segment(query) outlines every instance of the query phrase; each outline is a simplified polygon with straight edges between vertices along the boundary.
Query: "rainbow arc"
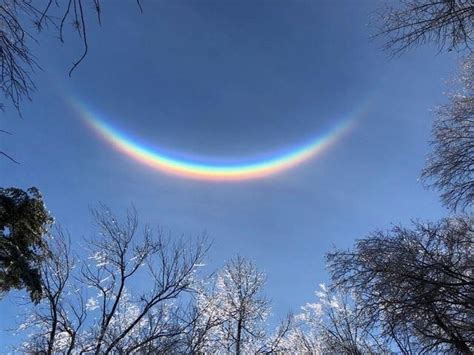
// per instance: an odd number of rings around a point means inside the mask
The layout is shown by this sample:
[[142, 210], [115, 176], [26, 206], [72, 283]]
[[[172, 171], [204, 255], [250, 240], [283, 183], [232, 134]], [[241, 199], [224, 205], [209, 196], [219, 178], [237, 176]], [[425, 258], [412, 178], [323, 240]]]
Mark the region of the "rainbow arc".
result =
[[288, 150], [279, 152], [259, 160], [249, 159], [236, 162], [228, 162], [210, 163], [204, 159], [187, 159], [165, 153], [156, 148], [145, 145], [124, 132], [111, 125], [104, 117], [81, 105], [75, 105], [80, 114], [97, 133], [118, 150], [130, 157], [150, 167], [166, 173], [194, 179], [224, 181], [237, 181], [267, 177], [289, 169], [313, 158], [338, 141], [349, 131], [354, 124], [354, 119], [346, 119], [341, 121], [328, 131], [306, 143]]

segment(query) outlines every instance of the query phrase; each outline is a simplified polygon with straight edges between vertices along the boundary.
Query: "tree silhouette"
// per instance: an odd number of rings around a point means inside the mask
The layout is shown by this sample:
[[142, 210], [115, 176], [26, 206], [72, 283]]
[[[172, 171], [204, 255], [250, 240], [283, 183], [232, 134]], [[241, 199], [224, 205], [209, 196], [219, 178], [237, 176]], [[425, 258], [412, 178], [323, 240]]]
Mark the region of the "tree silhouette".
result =
[[[43, 2], [35, 2], [28, 0], [4, 0], [0, 5], [0, 89], [8, 101], [19, 111], [23, 99], [31, 99], [31, 94], [35, 87], [31, 72], [40, 67], [30, 47], [30, 43], [38, 41], [37, 34], [42, 31], [47, 30], [54, 32], [62, 43], [64, 39], [65, 27], [70, 24], [77, 33], [83, 45], [83, 51], [80, 57], [74, 61], [69, 72], [69, 76], [84, 59], [88, 52], [88, 36], [87, 25], [89, 16], [94, 17], [101, 24], [102, 0], [70, 0], [62, 1], [50, 0]], [[142, 9], [139, 0], [137, 0], [138, 8]]]
[[378, 23], [379, 27], [377, 36], [382, 36], [386, 38], [385, 47], [394, 54], [399, 54], [412, 47], [432, 42], [437, 45], [440, 50], [446, 49], [450, 51], [456, 49], [471, 49], [474, 39], [474, 5], [472, 1], [468, 0], [401, 0], [396, 2], [388, 2], [386, 7], [381, 10], [378, 16]]
[[459, 81], [462, 87], [460, 91], [450, 96], [450, 103], [438, 110], [438, 116], [434, 124], [432, 145], [434, 149], [430, 155], [426, 166], [422, 172], [422, 177], [426, 183], [442, 192], [441, 198], [446, 206], [455, 210], [459, 207], [463, 209], [471, 205], [474, 200], [474, 54], [470, 54], [463, 64]]
[[252, 352], [262, 346], [266, 337], [264, 325], [270, 309], [269, 301], [261, 295], [265, 281], [265, 275], [251, 262], [241, 257], [237, 257], [226, 264], [223, 269], [217, 274], [215, 287], [211, 293], [203, 293], [199, 299], [201, 313], [209, 315], [206, 319], [211, 319], [215, 325], [210, 331], [208, 338], [206, 351], [217, 352], [231, 352], [237, 354]]
[[462, 216], [445, 219], [437, 223], [415, 223], [411, 229], [398, 226], [387, 232], [378, 232], [357, 241], [353, 250], [339, 250], [328, 254], [329, 269], [335, 286], [351, 292], [367, 320], [382, 329], [384, 336], [390, 336], [397, 340], [415, 338], [409, 342], [417, 345], [412, 347], [414, 352], [457, 351], [463, 353], [472, 353], [474, 346], [474, 293], [474, 276], [472, 272], [474, 265], [474, 216]]
[[[29, 311], [19, 330], [31, 331], [30, 336], [17, 350], [26, 353], [92, 353], [97, 354], [122, 353], [163, 353], [178, 345], [189, 324], [181, 321], [180, 312], [180, 300], [192, 291], [196, 269], [207, 249], [205, 241], [201, 238], [194, 243], [166, 237], [160, 232], [155, 233], [146, 226], [140, 232], [136, 212], [131, 208], [123, 220], [118, 220], [106, 207], [92, 211], [100, 232], [87, 243], [88, 257], [80, 258], [72, 253], [67, 234], [58, 229], [50, 243], [53, 253], [43, 266], [45, 297], [40, 304]], [[146, 280], [146, 288], [137, 287], [138, 280]]]

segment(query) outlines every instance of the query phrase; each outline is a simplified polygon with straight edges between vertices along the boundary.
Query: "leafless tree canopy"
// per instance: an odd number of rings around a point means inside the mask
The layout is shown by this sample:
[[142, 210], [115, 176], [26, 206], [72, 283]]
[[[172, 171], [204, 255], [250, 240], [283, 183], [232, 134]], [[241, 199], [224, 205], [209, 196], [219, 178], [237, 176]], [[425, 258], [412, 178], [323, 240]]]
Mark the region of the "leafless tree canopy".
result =
[[[20, 0], [2, 0], [0, 4], [0, 87], [7, 101], [10, 101], [18, 110], [24, 99], [29, 99], [31, 93], [35, 87], [31, 75], [35, 68], [39, 68], [39, 64], [30, 49], [30, 43], [36, 41], [38, 32], [48, 29], [56, 33], [60, 41], [64, 41], [66, 26], [72, 26], [81, 39], [83, 46], [82, 55], [74, 61], [70, 70], [69, 76], [86, 56], [88, 51], [88, 40], [87, 23], [92, 17], [101, 23], [102, 5], [102, 0], [68, 0], [62, 1], [54, 0], [42, 1]], [[136, 1], [141, 11], [140, 1]]]
[[266, 337], [263, 325], [270, 309], [269, 302], [261, 294], [265, 281], [265, 275], [257, 269], [253, 263], [238, 256], [238, 258], [229, 262], [217, 276], [214, 292], [202, 295], [202, 299], [208, 308], [202, 311], [213, 315], [219, 320], [217, 326], [213, 328], [206, 351], [221, 352], [240, 354], [255, 351]]
[[388, 1], [387, 7], [382, 9], [378, 18], [379, 30], [377, 35], [387, 38], [385, 46], [395, 54], [400, 53], [411, 47], [431, 42], [437, 44], [440, 50], [445, 49], [449, 50], [470, 48], [473, 44], [474, 36], [474, 2], [470, 0], [403, 0], [399, 1]]
[[285, 345], [289, 346], [285, 350], [290, 353], [333, 354], [352, 354], [356, 355], [369, 354], [388, 354], [390, 348], [386, 338], [380, 335], [380, 331], [367, 322], [361, 310], [355, 302], [350, 294], [340, 289], [333, 290], [321, 283], [320, 290], [316, 291], [317, 303], [308, 303], [302, 307], [303, 312], [297, 316], [296, 324], [290, 332]]
[[[32, 309], [33, 314], [27, 315], [21, 330], [34, 329], [30, 338], [19, 350], [28, 353], [91, 353], [98, 354], [119, 353], [164, 352], [177, 344], [179, 337], [189, 325], [179, 321], [180, 299], [192, 290], [196, 269], [207, 248], [203, 240], [193, 243], [168, 238], [145, 227], [139, 235], [138, 222], [135, 210], [130, 210], [125, 221], [121, 222], [105, 208], [93, 212], [101, 233], [88, 242], [89, 256], [86, 260], [78, 259], [71, 251], [67, 236], [59, 229], [51, 241], [52, 256], [43, 268], [44, 290], [46, 297], [41, 304]], [[138, 287], [140, 279], [147, 281], [142, 291]]]
[[354, 250], [333, 252], [328, 255], [329, 268], [336, 287], [341, 287], [353, 293], [356, 301], [362, 308], [364, 316], [373, 324], [378, 324], [385, 335], [394, 338], [404, 353], [422, 353], [438, 351], [457, 351], [461, 353], [472, 353], [474, 349], [474, 218], [470, 216], [442, 220], [438, 223], [429, 224], [415, 223], [412, 229], [397, 227], [388, 232], [378, 232], [357, 242]]
[[134, 354], [151, 353], [201, 354], [205, 353], [272, 354], [280, 353], [391, 354], [395, 350], [405, 354], [451, 352], [471, 354], [474, 348], [474, 275], [474, 217], [469, 216], [447, 219], [431, 224], [416, 223], [412, 229], [397, 227], [389, 232], [378, 232], [357, 242], [354, 250], [329, 253], [329, 268], [334, 282], [329, 286], [321, 285], [316, 293], [317, 301], [303, 306], [300, 313], [288, 316], [275, 328], [269, 327], [270, 303], [263, 294], [266, 276], [251, 262], [242, 258], [233, 259], [215, 274], [205, 278], [199, 272], [207, 245], [200, 240], [194, 243], [166, 237], [146, 227], [139, 229], [136, 212], [132, 209], [122, 222], [105, 208], [94, 212], [100, 233], [87, 242], [88, 256], [79, 256], [72, 251], [68, 234], [57, 228], [50, 243], [51, 256], [43, 266], [44, 299], [39, 305], [28, 307], [19, 330], [29, 337], [17, 350], [27, 353], [92, 353], [97, 354], [120, 353]]
[[465, 208], [473, 204], [474, 198], [474, 55], [470, 55], [466, 60], [463, 65], [460, 77], [461, 91], [450, 96], [450, 103], [438, 110], [438, 116], [433, 127], [433, 139], [432, 143], [434, 150], [430, 155], [426, 166], [422, 173], [424, 181], [442, 192], [442, 199], [446, 206], [453, 209], [459, 208]]
[[205, 352], [270, 353], [279, 349], [292, 325], [292, 317], [288, 316], [272, 334], [267, 335], [263, 323], [269, 312], [269, 302], [260, 296], [265, 276], [249, 261], [239, 258], [226, 265], [224, 269], [210, 279], [200, 278], [197, 272], [207, 248], [206, 240], [200, 239], [193, 243], [155, 233], [149, 227], [139, 228], [136, 212], [132, 208], [121, 223], [106, 207], [92, 211], [99, 228], [99, 234], [87, 241], [88, 258], [81, 257], [73, 252], [68, 234], [58, 227], [49, 242], [51, 256], [42, 267], [44, 298], [38, 306], [28, 307], [18, 331], [29, 333], [28, 339], [17, 350], [24, 353], [44, 354], [67, 353], [109, 354], [178, 353], [197, 354]]
[[265, 275], [255, 267], [253, 263], [241, 257], [238, 257], [225, 265], [223, 269], [196, 289], [194, 301], [186, 322], [189, 326], [189, 330], [183, 336], [183, 346], [176, 352], [190, 354], [218, 353], [233, 354], [253, 354], [274, 353], [287, 349], [287, 337], [294, 324], [292, 315], [287, 315], [272, 333], [268, 333], [268, 325], [266, 321], [270, 311], [270, 302], [261, 295], [265, 282]]

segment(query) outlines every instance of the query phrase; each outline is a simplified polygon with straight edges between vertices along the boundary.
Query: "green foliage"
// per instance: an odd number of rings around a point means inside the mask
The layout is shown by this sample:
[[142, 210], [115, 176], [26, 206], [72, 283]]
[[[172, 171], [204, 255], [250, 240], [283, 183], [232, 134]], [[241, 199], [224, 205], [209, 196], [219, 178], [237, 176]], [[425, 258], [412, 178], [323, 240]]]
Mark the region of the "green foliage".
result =
[[42, 287], [40, 267], [41, 263], [48, 254], [48, 248], [44, 238], [53, 221], [43, 202], [42, 196], [38, 189], [32, 187], [26, 191], [16, 188], [0, 188], [0, 293], [4, 293], [14, 289], [26, 288], [30, 294], [32, 301], [38, 303], [42, 296]]

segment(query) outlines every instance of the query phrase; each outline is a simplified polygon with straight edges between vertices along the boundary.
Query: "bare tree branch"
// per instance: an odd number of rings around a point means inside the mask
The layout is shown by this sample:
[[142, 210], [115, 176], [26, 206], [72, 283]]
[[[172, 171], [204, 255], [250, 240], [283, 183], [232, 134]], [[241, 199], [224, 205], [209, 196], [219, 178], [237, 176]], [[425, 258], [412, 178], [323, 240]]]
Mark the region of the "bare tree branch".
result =
[[438, 110], [438, 116], [432, 129], [433, 135], [432, 145], [434, 149], [430, 155], [426, 166], [422, 172], [422, 178], [424, 182], [442, 192], [442, 200], [446, 206], [454, 210], [458, 208], [464, 209], [472, 205], [474, 198], [474, 53], [464, 61], [459, 81], [462, 87], [460, 91], [450, 96], [450, 103]]
[[[82, 41], [83, 51], [80, 57], [74, 61], [68, 75], [71, 76], [73, 72], [87, 56], [88, 50], [88, 35], [86, 18], [88, 10], [83, 0], [71, 0], [61, 1], [49, 0], [43, 4], [26, 0], [4, 0], [0, 6], [0, 89], [8, 101], [20, 112], [20, 108], [24, 99], [30, 100], [35, 87], [32, 77], [33, 72], [40, 67], [35, 57], [30, 50], [30, 41], [36, 42], [37, 33], [50, 28], [57, 33], [60, 41], [64, 43], [65, 24], [70, 22]], [[102, 0], [89, 0], [93, 5], [90, 10], [95, 12], [98, 23], [101, 24]], [[142, 12], [141, 1], [137, 1], [138, 9]], [[29, 29], [34, 25], [35, 34]]]
[[462, 216], [435, 223], [425, 224], [417, 222], [412, 229], [397, 227], [388, 232], [377, 232], [357, 242], [354, 249], [346, 251], [340, 250], [328, 254], [329, 268], [336, 287], [340, 287], [354, 294], [364, 316], [369, 322], [378, 326], [384, 331], [384, 335], [397, 339], [407, 350], [411, 337], [418, 339], [416, 352], [457, 351], [463, 353], [472, 353], [474, 346], [474, 321], [472, 317], [474, 301], [474, 279], [472, 272], [474, 265], [473, 251], [474, 245], [474, 221], [472, 216]]
[[470, 0], [403, 0], [395, 2], [388, 2], [387, 6], [381, 10], [377, 16], [378, 24], [378, 32], [376, 37], [386, 37], [385, 48], [395, 54], [400, 54], [408, 49], [422, 44], [431, 43], [438, 45], [439, 50], [466, 49], [470, 51], [474, 41], [474, 3]]

